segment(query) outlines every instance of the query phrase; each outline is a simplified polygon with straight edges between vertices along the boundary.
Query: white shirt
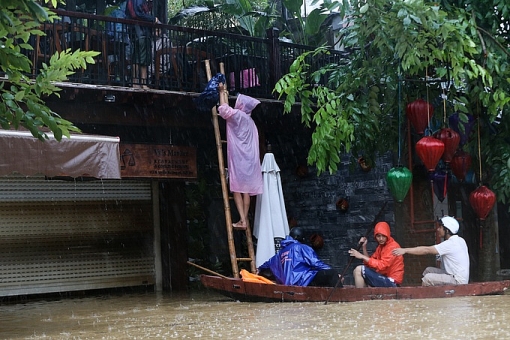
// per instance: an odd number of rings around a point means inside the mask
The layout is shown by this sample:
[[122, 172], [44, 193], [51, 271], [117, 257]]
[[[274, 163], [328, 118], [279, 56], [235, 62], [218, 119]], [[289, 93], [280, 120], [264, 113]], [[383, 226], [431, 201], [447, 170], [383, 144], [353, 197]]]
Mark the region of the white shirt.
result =
[[470, 264], [468, 250], [465, 240], [457, 235], [452, 235], [449, 239], [439, 244], [435, 245], [435, 247], [441, 257], [441, 267], [449, 274], [453, 275], [456, 280], [459, 284], [467, 284], [469, 281], [469, 272]]

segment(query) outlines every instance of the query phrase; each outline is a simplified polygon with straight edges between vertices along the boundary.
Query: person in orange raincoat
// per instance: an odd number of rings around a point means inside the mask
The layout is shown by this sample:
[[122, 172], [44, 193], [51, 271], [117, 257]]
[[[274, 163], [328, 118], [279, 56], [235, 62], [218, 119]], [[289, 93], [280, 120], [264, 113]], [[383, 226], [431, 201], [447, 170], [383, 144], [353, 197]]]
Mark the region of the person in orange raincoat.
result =
[[394, 287], [398, 286], [402, 283], [404, 274], [404, 262], [402, 256], [396, 256], [391, 253], [395, 249], [400, 248], [400, 246], [391, 236], [389, 224], [385, 222], [378, 222], [374, 229], [374, 236], [378, 244], [374, 253], [369, 258], [366, 245], [367, 241], [366, 237], [362, 237], [359, 242], [362, 246], [363, 254], [354, 249], [349, 250], [349, 255], [364, 261], [364, 264], [356, 267], [353, 273], [356, 287], [360, 288], [368, 286], [375, 287]]

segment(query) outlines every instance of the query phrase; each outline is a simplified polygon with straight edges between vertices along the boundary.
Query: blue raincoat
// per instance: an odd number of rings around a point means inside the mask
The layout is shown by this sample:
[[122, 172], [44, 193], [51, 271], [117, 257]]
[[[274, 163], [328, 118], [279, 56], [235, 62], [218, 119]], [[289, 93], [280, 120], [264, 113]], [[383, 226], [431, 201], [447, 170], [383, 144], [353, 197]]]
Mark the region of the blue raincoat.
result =
[[275, 277], [277, 283], [287, 285], [308, 286], [319, 270], [331, 269], [331, 267], [320, 260], [313, 249], [310, 246], [303, 244], [289, 236], [287, 236], [281, 243], [282, 249], [275, 255], [259, 267], [259, 269], [270, 269]]

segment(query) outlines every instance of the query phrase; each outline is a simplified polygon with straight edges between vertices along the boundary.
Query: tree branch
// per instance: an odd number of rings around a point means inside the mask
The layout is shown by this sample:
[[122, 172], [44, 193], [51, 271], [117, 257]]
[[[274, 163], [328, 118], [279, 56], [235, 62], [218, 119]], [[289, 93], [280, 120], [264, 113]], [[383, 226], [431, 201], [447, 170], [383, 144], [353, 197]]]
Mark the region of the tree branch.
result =
[[[509, 56], [510, 56], [510, 52], [499, 42], [498, 42], [496, 38], [491, 35], [490, 32], [489, 32], [478, 26], [476, 26], [477, 31], [485, 34], [494, 42], [500, 47], [503, 52]], [[485, 48], [485, 44], [484, 47], [484, 51], [486, 54]], [[483, 43], [483, 38], [482, 41]]]

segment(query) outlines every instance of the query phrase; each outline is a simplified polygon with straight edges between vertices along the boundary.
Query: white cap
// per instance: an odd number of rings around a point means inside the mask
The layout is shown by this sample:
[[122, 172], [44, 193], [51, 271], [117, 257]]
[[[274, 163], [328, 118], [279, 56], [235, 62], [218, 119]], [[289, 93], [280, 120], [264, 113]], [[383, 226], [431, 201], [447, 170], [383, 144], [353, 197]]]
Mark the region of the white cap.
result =
[[459, 225], [458, 221], [454, 218], [449, 216], [445, 216], [441, 218], [441, 222], [445, 228], [447, 228], [453, 234], [457, 234], [457, 233], [459, 229]]

